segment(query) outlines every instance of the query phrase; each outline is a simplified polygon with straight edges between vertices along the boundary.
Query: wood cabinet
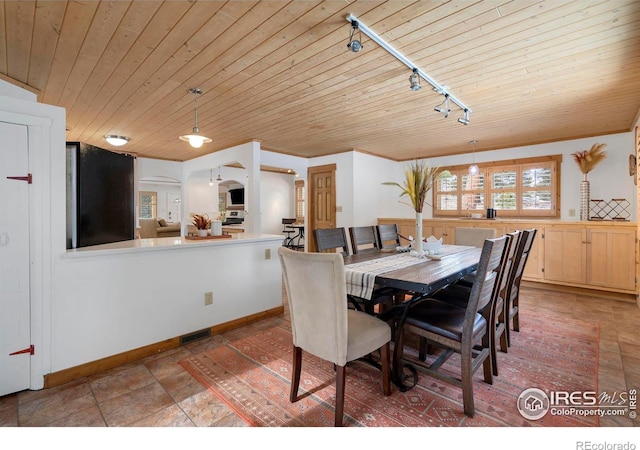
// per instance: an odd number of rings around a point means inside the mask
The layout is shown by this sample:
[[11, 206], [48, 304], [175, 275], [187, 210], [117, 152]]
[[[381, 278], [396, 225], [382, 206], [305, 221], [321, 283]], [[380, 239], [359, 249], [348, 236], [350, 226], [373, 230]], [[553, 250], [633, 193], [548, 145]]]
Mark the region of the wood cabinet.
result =
[[586, 241], [587, 229], [583, 227], [573, 227], [569, 228], [561, 227], [550, 227], [544, 229], [542, 237], [544, 241], [544, 279], [550, 281], [558, 281], [579, 284], [585, 284], [587, 279], [586, 274], [586, 254], [587, 248]]
[[[444, 242], [450, 244], [455, 242], [455, 227], [494, 227], [498, 236], [510, 231], [536, 228], [537, 232], [535, 240], [525, 268], [523, 280], [636, 295], [637, 285], [636, 276], [638, 265], [638, 249], [636, 224], [627, 222], [622, 223], [600, 222], [576, 222], [545, 220], [538, 221], [498, 220], [493, 221], [466, 219], [423, 219], [423, 228], [425, 237], [432, 235], [437, 238], [444, 237]], [[415, 235], [415, 221], [410, 219], [379, 218], [378, 223], [397, 223], [404, 234]]]
[[636, 280], [635, 259], [636, 235], [635, 230], [611, 228], [588, 229], [587, 242], [587, 281], [589, 285], [615, 288], [625, 290], [635, 290]]

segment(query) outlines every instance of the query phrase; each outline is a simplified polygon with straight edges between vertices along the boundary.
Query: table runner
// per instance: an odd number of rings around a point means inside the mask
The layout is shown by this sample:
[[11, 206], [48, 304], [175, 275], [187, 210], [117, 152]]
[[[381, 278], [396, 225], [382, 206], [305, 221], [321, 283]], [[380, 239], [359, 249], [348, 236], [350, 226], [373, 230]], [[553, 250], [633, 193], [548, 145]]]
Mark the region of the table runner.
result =
[[[347, 290], [347, 294], [353, 296], [370, 300], [374, 289], [376, 275], [385, 273], [428, 261], [428, 259], [420, 258], [412, 256], [408, 253], [402, 253], [351, 264], [345, 266], [345, 271]], [[440, 250], [438, 256], [443, 257], [473, 248], [475, 248], [470, 246], [448, 245], [443, 245]]]

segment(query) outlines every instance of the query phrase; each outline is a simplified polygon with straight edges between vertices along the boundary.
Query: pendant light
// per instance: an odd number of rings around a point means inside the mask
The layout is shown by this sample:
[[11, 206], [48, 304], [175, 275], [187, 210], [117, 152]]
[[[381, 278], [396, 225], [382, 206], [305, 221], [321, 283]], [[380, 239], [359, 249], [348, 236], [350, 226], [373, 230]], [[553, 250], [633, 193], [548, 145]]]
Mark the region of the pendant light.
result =
[[475, 146], [478, 142], [478, 140], [473, 140], [469, 143], [473, 145], [472, 161], [472, 165], [469, 166], [469, 174], [473, 176], [477, 175], [479, 172], [479, 168], [477, 164], [475, 164]]
[[190, 145], [195, 148], [199, 148], [205, 143], [209, 143], [213, 141], [209, 138], [199, 134], [199, 129], [197, 123], [198, 113], [197, 106], [197, 97], [203, 93], [199, 88], [191, 88], [188, 92], [194, 96], [194, 113], [195, 118], [194, 121], [193, 134], [183, 135], [179, 137], [181, 140], [189, 142]]
[[221, 175], [220, 172], [220, 165], [219, 167], [219, 173], [216, 179], [218, 181], [222, 181]]
[[212, 169], [210, 169], [210, 175], [209, 186], [213, 186], [214, 182], [213, 184], [212, 173]]

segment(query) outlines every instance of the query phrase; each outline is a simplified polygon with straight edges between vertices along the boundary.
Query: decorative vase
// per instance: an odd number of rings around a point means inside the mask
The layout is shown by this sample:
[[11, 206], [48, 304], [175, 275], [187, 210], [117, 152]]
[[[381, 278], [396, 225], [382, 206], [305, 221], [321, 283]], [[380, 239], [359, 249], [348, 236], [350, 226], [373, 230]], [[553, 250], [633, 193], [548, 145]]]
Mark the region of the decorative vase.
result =
[[589, 220], [589, 214], [590, 192], [590, 185], [587, 179], [587, 174], [584, 174], [584, 178], [580, 185], [580, 220], [585, 221]]
[[422, 238], [423, 234], [423, 229], [422, 212], [416, 212], [415, 238], [412, 244], [414, 251], [420, 256], [424, 254], [423, 249], [423, 242]]
[[208, 234], [208, 230], [206, 229], [198, 229], [197, 232], [199, 237], [206, 237]]

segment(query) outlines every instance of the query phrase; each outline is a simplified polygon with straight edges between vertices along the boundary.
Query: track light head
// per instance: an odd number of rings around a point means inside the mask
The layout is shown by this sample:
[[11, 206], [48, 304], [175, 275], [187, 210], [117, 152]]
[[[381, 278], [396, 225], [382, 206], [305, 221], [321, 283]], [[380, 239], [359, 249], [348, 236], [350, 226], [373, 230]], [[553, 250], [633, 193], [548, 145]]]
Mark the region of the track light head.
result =
[[438, 112], [443, 114], [445, 118], [449, 118], [448, 117], [451, 111], [449, 104], [449, 98], [448, 94], [445, 94], [445, 99], [441, 104], [436, 106], [434, 109], [434, 111]]
[[410, 89], [413, 91], [417, 91], [421, 89], [420, 81], [420, 77], [418, 73], [418, 69], [413, 67], [412, 74], [409, 79], [410, 83]]
[[[351, 21], [352, 29], [347, 46], [352, 52], [356, 53], [360, 51], [363, 47], [360, 28], [359, 30], [358, 22], [354, 20], [355, 21]], [[354, 39], [355, 31], [358, 30], [359, 34], [359, 39]]]
[[466, 109], [465, 108], [463, 117], [459, 118], [458, 117], [458, 122], [459, 122], [465, 125], [468, 125], [470, 121], [469, 116], [469, 111]]

